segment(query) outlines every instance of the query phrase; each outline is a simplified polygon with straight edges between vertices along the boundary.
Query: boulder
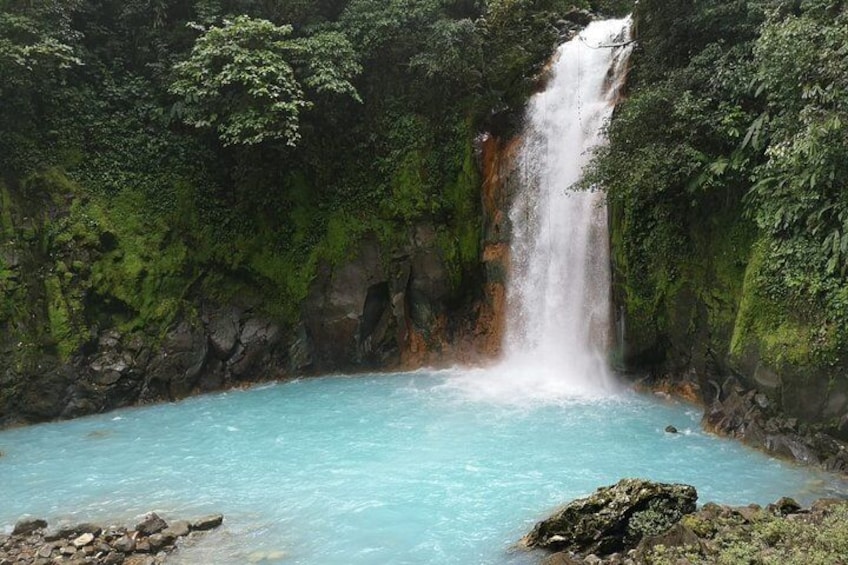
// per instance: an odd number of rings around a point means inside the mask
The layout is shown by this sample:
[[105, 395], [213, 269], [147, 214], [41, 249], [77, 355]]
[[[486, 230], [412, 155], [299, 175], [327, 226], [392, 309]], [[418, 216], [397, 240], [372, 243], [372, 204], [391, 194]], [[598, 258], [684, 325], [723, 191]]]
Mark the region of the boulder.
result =
[[194, 531], [204, 531], [216, 528], [222, 524], [223, 518], [222, 514], [215, 514], [198, 519], [191, 524], [191, 529]]
[[189, 522], [183, 520], [179, 520], [172, 523], [169, 527], [162, 531], [162, 534], [173, 539], [185, 536], [189, 534], [190, 530], [190, 526]]
[[659, 546], [667, 548], [672, 547], [682, 547], [691, 546], [700, 549], [701, 545], [700, 538], [692, 529], [681, 523], [677, 523], [666, 531], [657, 535], [649, 536], [642, 539], [637, 548], [637, 556], [644, 559], [647, 552]]
[[236, 307], [230, 307], [210, 312], [207, 317], [207, 329], [209, 336], [209, 340], [213, 354], [220, 360], [226, 360], [232, 353], [236, 345], [239, 332], [240, 320], [241, 313]]
[[801, 506], [793, 498], [787, 497], [781, 497], [776, 503], [770, 504], [767, 508], [767, 510], [777, 515], [785, 516], [799, 512], [801, 510]]
[[574, 557], [566, 552], [559, 552], [551, 555], [542, 560], [541, 565], [582, 565], [583, 561]]
[[134, 539], [128, 535], [124, 535], [111, 543], [112, 548], [118, 552], [123, 553], [132, 553], [135, 549], [136, 544]]
[[149, 513], [143, 521], [136, 525], [135, 530], [144, 535], [149, 536], [160, 532], [168, 526], [164, 520], [155, 513]]
[[568, 551], [585, 555], [590, 554], [607, 555], [635, 547], [643, 537], [662, 533], [670, 528], [684, 515], [694, 512], [696, 508], [697, 493], [694, 487], [688, 485], [656, 483], [639, 479], [624, 479], [612, 486], [600, 488], [590, 496], [571, 502], [549, 518], [539, 523], [521, 541], [524, 546], [531, 548], [541, 548], [553, 551]]
[[36, 531], [47, 527], [47, 521], [40, 519], [21, 519], [16, 523], [11, 535], [28, 535]]

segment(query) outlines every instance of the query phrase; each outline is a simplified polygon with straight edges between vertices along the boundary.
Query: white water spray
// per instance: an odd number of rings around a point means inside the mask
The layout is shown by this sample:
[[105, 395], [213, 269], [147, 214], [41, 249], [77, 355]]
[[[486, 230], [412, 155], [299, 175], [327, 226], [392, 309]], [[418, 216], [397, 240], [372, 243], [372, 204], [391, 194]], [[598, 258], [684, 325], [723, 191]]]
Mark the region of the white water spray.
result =
[[527, 401], [556, 402], [607, 396], [618, 388], [605, 363], [611, 331], [609, 251], [606, 207], [603, 193], [573, 190], [601, 137], [624, 80], [630, 50], [630, 18], [591, 23], [579, 36], [560, 46], [554, 59], [548, 88], [531, 98], [519, 160], [520, 188], [509, 213], [512, 226], [511, 265], [507, 296], [507, 324], [504, 362], [482, 374], [457, 375], [446, 384], [475, 399], [497, 402], [523, 403]]
[[531, 99], [520, 161], [521, 188], [509, 215], [513, 226], [505, 359], [505, 369], [516, 378], [529, 379], [532, 386], [548, 391], [577, 396], [604, 394], [615, 387], [605, 360], [609, 344], [611, 321], [607, 215], [602, 192], [573, 191], [593, 150], [602, 140], [602, 131], [611, 114], [623, 80], [629, 51], [629, 19], [593, 22], [579, 36], [559, 48], [548, 87]]

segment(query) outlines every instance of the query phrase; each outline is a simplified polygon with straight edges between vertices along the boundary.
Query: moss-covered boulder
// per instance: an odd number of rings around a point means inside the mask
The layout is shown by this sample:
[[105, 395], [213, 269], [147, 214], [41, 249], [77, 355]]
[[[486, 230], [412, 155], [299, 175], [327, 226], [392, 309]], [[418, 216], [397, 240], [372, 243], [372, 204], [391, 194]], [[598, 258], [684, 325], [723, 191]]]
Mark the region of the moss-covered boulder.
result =
[[540, 548], [552, 551], [569, 551], [581, 554], [592, 554], [605, 555], [634, 547], [644, 537], [658, 534], [667, 530], [687, 514], [696, 510], [697, 491], [690, 485], [657, 483], [639, 479], [623, 479], [614, 485], [601, 488], [591, 495], [571, 502], [549, 518], [539, 523], [520, 542], [528, 548]]

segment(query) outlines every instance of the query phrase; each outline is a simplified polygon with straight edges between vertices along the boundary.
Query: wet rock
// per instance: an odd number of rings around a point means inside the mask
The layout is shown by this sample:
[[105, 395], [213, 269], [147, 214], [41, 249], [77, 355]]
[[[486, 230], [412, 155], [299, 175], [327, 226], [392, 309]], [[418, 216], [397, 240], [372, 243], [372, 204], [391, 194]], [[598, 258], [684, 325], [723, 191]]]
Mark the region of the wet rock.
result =
[[565, 552], [559, 552], [551, 555], [542, 560], [541, 565], [582, 565], [583, 561], [577, 558], [576, 558]]
[[800, 423], [796, 418], [787, 418], [779, 414], [776, 407], [763, 393], [746, 389], [731, 377], [720, 388], [716, 385], [717, 397], [706, 410], [702, 422], [705, 430], [721, 435], [738, 439], [749, 445], [766, 451], [777, 456], [795, 460], [807, 464], [818, 465], [830, 471], [848, 472], [848, 444], [815, 427]]
[[140, 523], [136, 525], [135, 530], [144, 535], [148, 536], [160, 532], [167, 527], [167, 523], [155, 513], [149, 513]]
[[111, 546], [117, 551], [123, 553], [130, 553], [134, 551], [136, 546], [135, 540], [131, 536], [125, 535], [111, 542]]
[[668, 433], [672, 434], [676, 434], [678, 433], [678, 429], [672, 425], [669, 425], [665, 427], [665, 432]]
[[151, 535], [146, 539], [150, 547], [150, 550], [154, 552], [159, 550], [165, 546], [168, 542], [164, 536], [160, 533], [155, 534]]
[[655, 535], [668, 529], [684, 515], [694, 512], [698, 493], [690, 485], [654, 483], [638, 479], [624, 479], [615, 485], [599, 489], [588, 497], [573, 501], [549, 518], [539, 523], [522, 540], [523, 545], [532, 548], [542, 548], [552, 551], [570, 551], [585, 555], [591, 553], [606, 555], [634, 547], [645, 535]]
[[176, 522], [171, 523], [169, 527], [162, 531], [162, 534], [168, 537], [175, 538], [184, 537], [190, 533], [190, 523], [184, 520], [174, 521]]
[[191, 529], [194, 531], [207, 531], [216, 528], [222, 524], [223, 520], [223, 515], [219, 514], [215, 514], [204, 517], [194, 521], [191, 525]]
[[208, 314], [207, 329], [212, 352], [219, 360], [226, 360], [232, 353], [236, 346], [239, 330], [240, 311], [235, 308], [223, 308]]
[[271, 362], [272, 354], [275, 353], [281, 337], [281, 331], [278, 325], [268, 320], [260, 318], [250, 318], [245, 323], [238, 338], [239, 344], [228, 362], [230, 372], [236, 380], [248, 380], [263, 372], [263, 369], [278, 364], [275, 362]]
[[587, 26], [594, 19], [592, 14], [587, 10], [577, 8], [573, 8], [563, 15], [563, 20], [567, 21], [582, 27]]
[[16, 523], [11, 535], [27, 535], [39, 530], [47, 527], [47, 522], [42, 519], [21, 519]]
[[301, 323], [295, 328], [295, 335], [288, 352], [289, 358], [289, 369], [296, 373], [302, 372], [310, 367], [313, 363], [313, 349], [311, 341], [305, 325]]
[[779, 515], [784, 516], [795, 513], [801, 510], [801, 506], [793, 498], [787, 497], [781, 497], [776, 503], [768, 505], [767, 510]]
[[147, 381], [141, 396], [141, 400], [152, 400], [182, 398], [191, 392], [205, 363], [208, 350], [208, 340], [204, 329], [195, 321], [184, 320], [169, 332], [163, 342], [160, 350], [151, 361], [147, 369]]

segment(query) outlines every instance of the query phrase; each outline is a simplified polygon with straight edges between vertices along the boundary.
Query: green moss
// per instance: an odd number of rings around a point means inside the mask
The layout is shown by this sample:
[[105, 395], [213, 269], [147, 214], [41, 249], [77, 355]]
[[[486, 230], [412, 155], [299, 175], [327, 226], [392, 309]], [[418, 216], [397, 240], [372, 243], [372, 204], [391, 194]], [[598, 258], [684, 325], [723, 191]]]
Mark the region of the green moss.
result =
[[102, 253], [91, 266], [91, 285], [93, 290], [102, 297], [117, 299], [132, 314], [120, 321], [124, 328], [131, 329], [142, 327], [165, 327], [173, 320], [190, 285], [199, 274], [186, 243], [172, 233], [167, 218], [145, 215], [142, 210], [148, 209], [145, 195], [127, 191], [113, 198], [102, 197], [73, 208], [65, 238], [69, 236], [80, 245], [90, 245]]
[[56, 345], [60, 358], [67, 360], [81, 345], [85, 341], [85, 337], [75, 323], [76, 314], [73, 307], [66, 299], [63, 293], [62, 285], [59, 277], [54, 274], [45, 278], [44, 285], [47, 301], [47, 312], [50, 335]]
[[438, 200], [433, 198], [427, 191], [425, 155], [421, 149], [413, 149], [404, 155], [395, 169], [391, 183], [391, 196], [383, 202], [385, 216], [408, 221], [419, 217], [423, 214], [436, 211], [439, 204]]
[[738, 362], [742, 361], [744, 356], [753, 351], [770, 367], [779, 368], [787, 364], [798, 366], [811, 366], [813, 362], [811, 345], [814, 343], [813, 328], [805, 319], [810, 312], [806, 313], [804, 317], [800, 316], [786, 303], [771, 296], [767, 290], [766, 264], [768, 253], [768, 244], [764, 239], [754, 245], [752, 256], [746, 270], [739, 308], [735, 323], [730, 346], [731, 358]]
[[8, 189], [4, 183], [0, 180], [0, 234], [5, 238], [13, 237], [15, 233], [15, 226], [12, 217], [13, 203]]
[[[824, 517], [813, 520], [795, 517], [791, 520], [765, 512], [760, 513], [751, 523], [729, 523], [720, 519], [714, 520], [711, 526], [693, 530], [707, 543], [671, 547], [657, 546], [647, 551], [644, 557], [644, 563], [652, 565], [673, 565], [684, 561], [693, 565], [754, 563], [766, 565], [828, 565], [841, 562], [848, 551], [848, 505], [840, 504]], [[684, 519], [684, 524], [690, 525], [692, 520]]]
[[58, 167], [50, 167], [31, 174], [21, 181], [21, 186], [22, 192], [26, 195], [35, 195], [41, 193], [49, 196], [57, 203], [61, 203], [64, 198], [68, 195], [76, 195], [81, 193], [81, 189], [79, 185], [68, 177], [65, 171]]

